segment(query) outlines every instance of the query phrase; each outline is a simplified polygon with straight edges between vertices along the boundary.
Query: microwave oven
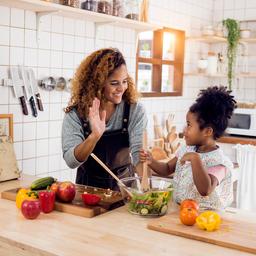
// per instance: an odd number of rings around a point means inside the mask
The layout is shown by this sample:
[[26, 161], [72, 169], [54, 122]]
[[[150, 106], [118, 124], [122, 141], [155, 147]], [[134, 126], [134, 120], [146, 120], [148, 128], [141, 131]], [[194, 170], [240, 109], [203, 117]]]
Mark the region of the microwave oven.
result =
[[228, 123], [228, 127], [225, 132], [231, 135], [240, 135], [245, 136], [256, 137], [256, 109], [244, 108], [239, 108], [235, 109], [231, 118]]

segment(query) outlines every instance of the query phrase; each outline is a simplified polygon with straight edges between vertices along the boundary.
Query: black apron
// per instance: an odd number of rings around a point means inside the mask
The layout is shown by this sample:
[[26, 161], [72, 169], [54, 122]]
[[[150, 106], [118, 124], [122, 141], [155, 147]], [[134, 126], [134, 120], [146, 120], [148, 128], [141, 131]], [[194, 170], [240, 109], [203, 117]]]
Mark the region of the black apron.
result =
[[[120, 178], [129, 177], [134, 175], [133, 167], [131, 163], [129, 144], [128, 124], [129, 120], [130, 105], [125, 102], [124, 105], [124, 109], [122, 127], [121, 129], [112, 131], [104, 132], [102, 136], [96, 145], [92, 153], [93, 153], [102, 161]], [[109, 188], [113, 190], [119, 190], [116, 180], [109, 174], [90, 156], [77, 170], [76, 183], [95, 187], [104, 188]], [[87, 138], [91, 132], [89, 122], [84, 120], [80, 119], [82, 123], [83, 127], [84, 133], [85, 138]]]

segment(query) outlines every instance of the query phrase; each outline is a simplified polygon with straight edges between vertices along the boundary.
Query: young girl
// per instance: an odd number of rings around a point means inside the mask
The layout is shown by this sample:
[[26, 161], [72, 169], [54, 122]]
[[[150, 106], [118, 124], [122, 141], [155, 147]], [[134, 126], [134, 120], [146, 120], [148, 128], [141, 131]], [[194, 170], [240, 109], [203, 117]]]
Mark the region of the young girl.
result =
[[223, 209], [230, 205], [233, 199], [231, 177], [232, 162], [225, 156], [220, 148], [216, 145], [216, 141], [224, 132], [228, 124], [228, 120], [231, 116], [236, 104], [236, 102], [226, 89], [225, 87], [220, 87], [214, 86], [202, 91], [194, 104], [190, 108], [186, 117], [187, 125], [184, 131], [184, 137], [186, 142], [186, 146], [181, 147], [176, 156], [167, 163], [159, 162], [153, 159], [151, 153], [140, 150], [140, 161], [143, 162], [147, 161], [149, 166], [157, 173], [162, 176], [168, 176], [174, 172], [174, 200], [178, 203], [185, 199], [195, 199], [199, 204], [200, 208], [215, 209]]

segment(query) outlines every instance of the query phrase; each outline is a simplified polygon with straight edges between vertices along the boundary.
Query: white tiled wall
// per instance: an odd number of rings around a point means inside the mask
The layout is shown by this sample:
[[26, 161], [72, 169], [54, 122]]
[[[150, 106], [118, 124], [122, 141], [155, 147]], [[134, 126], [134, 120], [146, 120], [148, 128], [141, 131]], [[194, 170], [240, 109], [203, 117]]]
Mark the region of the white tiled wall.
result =
[[[237, 0], [214, 0], [214, 24], [220, 24], [222, 20], [227, 18], [231, 18], [242, 21], [241, 24], [241, 29], [251, 29], [251, 36], [256, 38], [256, 1], [252, 0], [245, 0], [241, 1]], [[233, 89], [235, 97], [238, 101], [255, 102], [256, 100], [256, 78], [241, 78], [234, 81]], [[239, 55], [247, 51], [248, 53], [248, 72], [256, 73], [256, 43], [252, 44], [244, 45], [239, 45], [238, 50]], [[239, 72], [243, 71], [242, 59], [238, 57], [236, 71]], [[224, 46], [216, 46], [216, 49], [220, 49]], [[216, 82], [225, 83], [224, 79]], [[252, 22], [244, 22], [248, 20], [255, 20]]]
[[[95, 38], [94, 23], [81, 20], [75, 20], [58, 16], [44, 16], [41, 20], [38, 45], [36, 38], [36, 16], [34, 12], [0, 6], [0, 78], [7, 78], [10, 65], [20, 64], [34, 69], [38, 79], [51, 75], [56, 76], [72, 77], [77, 66], [86, 55], [96, 49], [109, 46], [119, 48], [123, 53], [126, 59], [129, 72], [133, 77], [135, 74], [135, 48], [136, 34], [133, 30], [110, 26], [100, 27], [96, 41]], [[75, 176], [75, 170], [70, 170], [62, 159], [61, 144], [61, 126], [64, 112], [61, 110], [66, 106], [69, 99], [69, 93], [56, 91], [49, 92], [41, 90], [41, 94], [45, 111], [39, 113], [38, 118], [23, 115], [18, 100], [14, 96], [11, 88], [0, 87], [0, 113], [14, 113], [14, 145], [20, 169], [25, 173], [34, 174], [44, 176], [49, 174], [63, 180], [73, 180]], [[214, 2], [220, 1], [208, 0], [201, 1], [193, 0], [151, 0], [149, 12], [151, 22], [187, 31], [185, 35], [199, 35], [202, 25], [212, 24], [213, 12], [220, 13]], [[206, 87], [210, 82], [204, 77], [192, 77], [184, 76], [183, 91], [183, 97], [153, 98], [146, 98], [142, 99], [148, 113], [150, 134], [152, 138], [152, 116], [155, 112], [162, 123], [165, 116], [171, 112], [175, 113], [175, 121], [180, 131], [183, 126], [187, 109], [194, 100], [200, 89]], [[185, 55], [185, 72], [192, 71], [196, 66], [196, 62], [201, 52], [208, 52], [209, 45], [192, 42], [186, 42]], [[248, 1], [248, 8], [254, 1]], [[240, 4], [238, 0], [236, 4]]]
[[[214, 0], [214, 19], [213, 24], [217, 25], [218, 24], [220, 25], [222, 20], [227, 18], [231, 18], [242, 21], [241, 24], [241, 29], [251, 29], [251, 36], [255, 38], [256, 36], [256, 1], [252, 0]], [[256, 102], [256, 78], [241, 78], [234, 80], [232, 90], [233, 88], [233, 93], [237, 101], [244, 102]], [[248, 72], [256, 73], [256, 43], [252, 44], [244, 45], [239, 45], [238, 50], [239, 55], [246, 49], [248, 56]], [[236, 161], [235, 149], [233, 147], [233, 145], [221, 143], [220, 145], [230, 157], [235, 163]], [[237, 61], [236, 71], [239, 72], [243, 71], [242, 60], [238, 58]], [[220, 79], [210, 81], [211, 84], [218, 83], [224, 84], [226, 80]], [[214, 50], [223, 49], [223, 45], [219, 46], [217, 45]], [[255, 20], [252, 22], [245, 22], [248, 20]]]

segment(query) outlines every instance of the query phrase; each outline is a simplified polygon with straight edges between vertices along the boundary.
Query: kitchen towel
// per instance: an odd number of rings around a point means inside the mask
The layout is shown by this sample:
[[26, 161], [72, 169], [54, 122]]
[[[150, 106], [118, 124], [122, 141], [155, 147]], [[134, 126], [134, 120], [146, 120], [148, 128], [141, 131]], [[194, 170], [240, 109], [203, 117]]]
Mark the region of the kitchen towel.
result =
[[236, 152], [236, 156], [240, 171], [240, 176], [238, 180], [237, 195], [237, 207], [241, 209], [248, 210], [256, 210], [256, 196], [255, 198], [256, 190], [256, 146], [248, 145], [242, 145], [238, 144], [235, 146]]

